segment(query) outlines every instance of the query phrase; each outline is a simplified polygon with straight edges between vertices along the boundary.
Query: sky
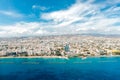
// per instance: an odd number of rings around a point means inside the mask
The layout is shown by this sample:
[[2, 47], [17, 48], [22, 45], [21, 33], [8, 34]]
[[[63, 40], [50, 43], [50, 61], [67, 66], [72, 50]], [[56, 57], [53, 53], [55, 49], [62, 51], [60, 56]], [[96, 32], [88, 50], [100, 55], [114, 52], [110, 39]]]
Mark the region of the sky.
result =
[[0, 0], [0, 37], [12, 37], [31, 36], [49, 35], [53, 35], [72, 34], [90, 34], [120, 34], [120, 0]]

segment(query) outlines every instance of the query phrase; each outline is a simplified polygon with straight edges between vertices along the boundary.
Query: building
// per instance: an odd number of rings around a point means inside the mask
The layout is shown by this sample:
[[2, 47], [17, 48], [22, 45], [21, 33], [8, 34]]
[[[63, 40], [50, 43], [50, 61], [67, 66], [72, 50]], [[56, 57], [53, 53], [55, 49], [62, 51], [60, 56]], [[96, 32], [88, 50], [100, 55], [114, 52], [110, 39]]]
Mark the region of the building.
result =
[[70, 51], [70, 47], [69, 44], [66, 44], [64, 47], [65, 52], [69, 52]]

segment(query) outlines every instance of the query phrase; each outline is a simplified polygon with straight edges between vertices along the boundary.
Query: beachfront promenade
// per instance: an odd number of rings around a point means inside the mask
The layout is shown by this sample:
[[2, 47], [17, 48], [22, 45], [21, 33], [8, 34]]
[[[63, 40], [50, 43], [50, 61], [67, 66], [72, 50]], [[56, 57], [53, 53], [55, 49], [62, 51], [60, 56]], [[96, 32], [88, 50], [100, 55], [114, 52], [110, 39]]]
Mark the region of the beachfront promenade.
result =
[[66, 36], [51, 36], [37, 37], [19, 38], [12, 38], [0, 39], [0, 55], [1, 57], [14, 56], [14, 57], [21, 56], [94, 56], [109, 55], [107, 56], [115, 55], [119, 55], [120, 53], [120, 38], [107, 37], [103, 37], [85, 36], [70, 36], [64, 35]]

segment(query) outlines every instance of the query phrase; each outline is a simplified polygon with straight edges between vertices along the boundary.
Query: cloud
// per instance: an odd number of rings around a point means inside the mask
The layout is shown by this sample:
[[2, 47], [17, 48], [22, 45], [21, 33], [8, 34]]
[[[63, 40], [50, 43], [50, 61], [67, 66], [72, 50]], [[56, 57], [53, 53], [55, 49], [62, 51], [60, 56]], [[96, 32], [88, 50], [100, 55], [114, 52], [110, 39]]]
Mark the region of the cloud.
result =
[[34, 5], [33, 4], [32, 9], [38, 9], [43, 11], [49, 9], [43, 6], [35, 5]]
[[119, 4], [120, 2], [120, 0], [106, 0], [106, 3], [109, 4]]
[[[120, 34], [120, 25], [115, 25], [115, 24], [119, 23], [120, 17], [119, 18], [120, 11], [120, 7], [119, 7], [115, 5], [107, 5], [108, 2], [100, 3], [94, 3], [94, 0], [90, 0], [85, 2], [80, 2], [82, 1], [78, 0], [76, 3], [67, 8], [63, 10], [61, 10], [40, 14], [40, 19], [44, 20], [43, 21], [37, 22], [19, 22], [15, 24], [12, 25], [0, 26], [0, 36], [4, 37], [5, 36], [26, 36], [43, 35], [48, 35], [65, 34], [73, 34], [90, 33], [94, 33], [111, 34]], [[39, 6], [33, 5], [32, 8], [34, 9], [38, 8], [41, 10], [45, 10], [44, 8], [42, 9], [41, 6]], [[116, 4], [116, 2], [113, 3]]]
[[49, 13], [46, 13], [41, 16], [42, 19], [47, 20], [52, 20], [54, 24], [55, 22], [57, 25], [57, 27], [62, 26], [60, 27], [68, 26], [75, 22], [80, 21], [78, 22], [82, 21], [80, 22], [87, 21], [85, 20], [89, 18], [85, 16], [94, 16], [98, 13], [100, 12], [98, 11], [97, 11], [96, 7], [93, 5], [87, 3], [83, 3], [79, 2], [77, 3], [72, 5], [72, 6], [65, 10], [62, 10]]
[[[1, 24], [0, 29], [0, 37], [16, 37], [27, 36], [31, 36], [46, 35], [50, 35], [55, 33], [55, 32], [51, 30], [50, 32], [49, 26], [48, 28], [46, 24], [41, 22], [42, 23], [36, 22], [18, 22], [18, 23], [11, 25], [6, 25], [2, 26]], [[45, 26], [47, 27], [44, 27]]]
[[23, 15], [19, 13], [12, 11], [8, 11], [0, 10], [0, 14], [1, 14], [12, 17], [23, 17]]
[[[120, 19], [120, 17], [118, 16], [120, 12], [119, 10], [120, 8], [116, 6], [110, 6], [110, 8], [106, 8], [108, 5], [106, 7], [106, 3], [109, 3], [107, 2], [103, 3], [103, 5], [99, 4], [94, 4], [94, 0], [89, 0], [86, 2], [82, 2], [79, 0], [77, 2], [65, 10], [61, 10], [48, 13], [46, 13], [42, 14], [41, 18], [48, 21], [51, 21], [52, 26], [57, 30], [57, 28], [59, 29], [58, 32], [60, 29], [64, 31], [60, 31], [62, 32], [60, 33], [65, 32], [66, 32], [66, 34], [70, 32], [77, 33], [92, 33], [94, 30], [94, 32], [105, 33], [109, 33], [109, 32], [114, 34], [115, 31], [112, 30], [116, 30], [118, 31], [120, 27], [120, 25], [116, 27], [112, 24], [118, 23]], [[105, 8], [107, 9], [103, 10], [101, 9]], [[102, 6], [105, 5], [104, 7]]]

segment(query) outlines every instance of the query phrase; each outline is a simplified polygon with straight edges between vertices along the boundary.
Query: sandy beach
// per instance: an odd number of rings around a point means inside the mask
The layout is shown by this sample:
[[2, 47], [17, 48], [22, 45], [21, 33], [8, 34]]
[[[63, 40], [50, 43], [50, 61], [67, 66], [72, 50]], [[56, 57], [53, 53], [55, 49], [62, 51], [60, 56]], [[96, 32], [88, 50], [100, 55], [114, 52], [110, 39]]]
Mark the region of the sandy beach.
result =
[[[1, 58], [58, 58], [69, 59], [69, 57], [65, 56], [22, 56], [18, 57], [8, 56], [6, 57], [0, 57]], [[105, 55], [101, 56], [91, 56], [81, 57], [83, 56], [77, 58], [84, 58], [87, 59], [85, 58], [96, 57], [120, 57], [120, 55], [111, 55], [113, 56], [108, 55]], [[72, 57], [71, 56], [71, 58], [72, 58]]]
[[59, 58], [68, 59], [68, 57], [62, 56], [26, 56], [28, 57], [24, 56], [18, 57], [9, 56], [7, 57], [0, 57], [1, 58]]

